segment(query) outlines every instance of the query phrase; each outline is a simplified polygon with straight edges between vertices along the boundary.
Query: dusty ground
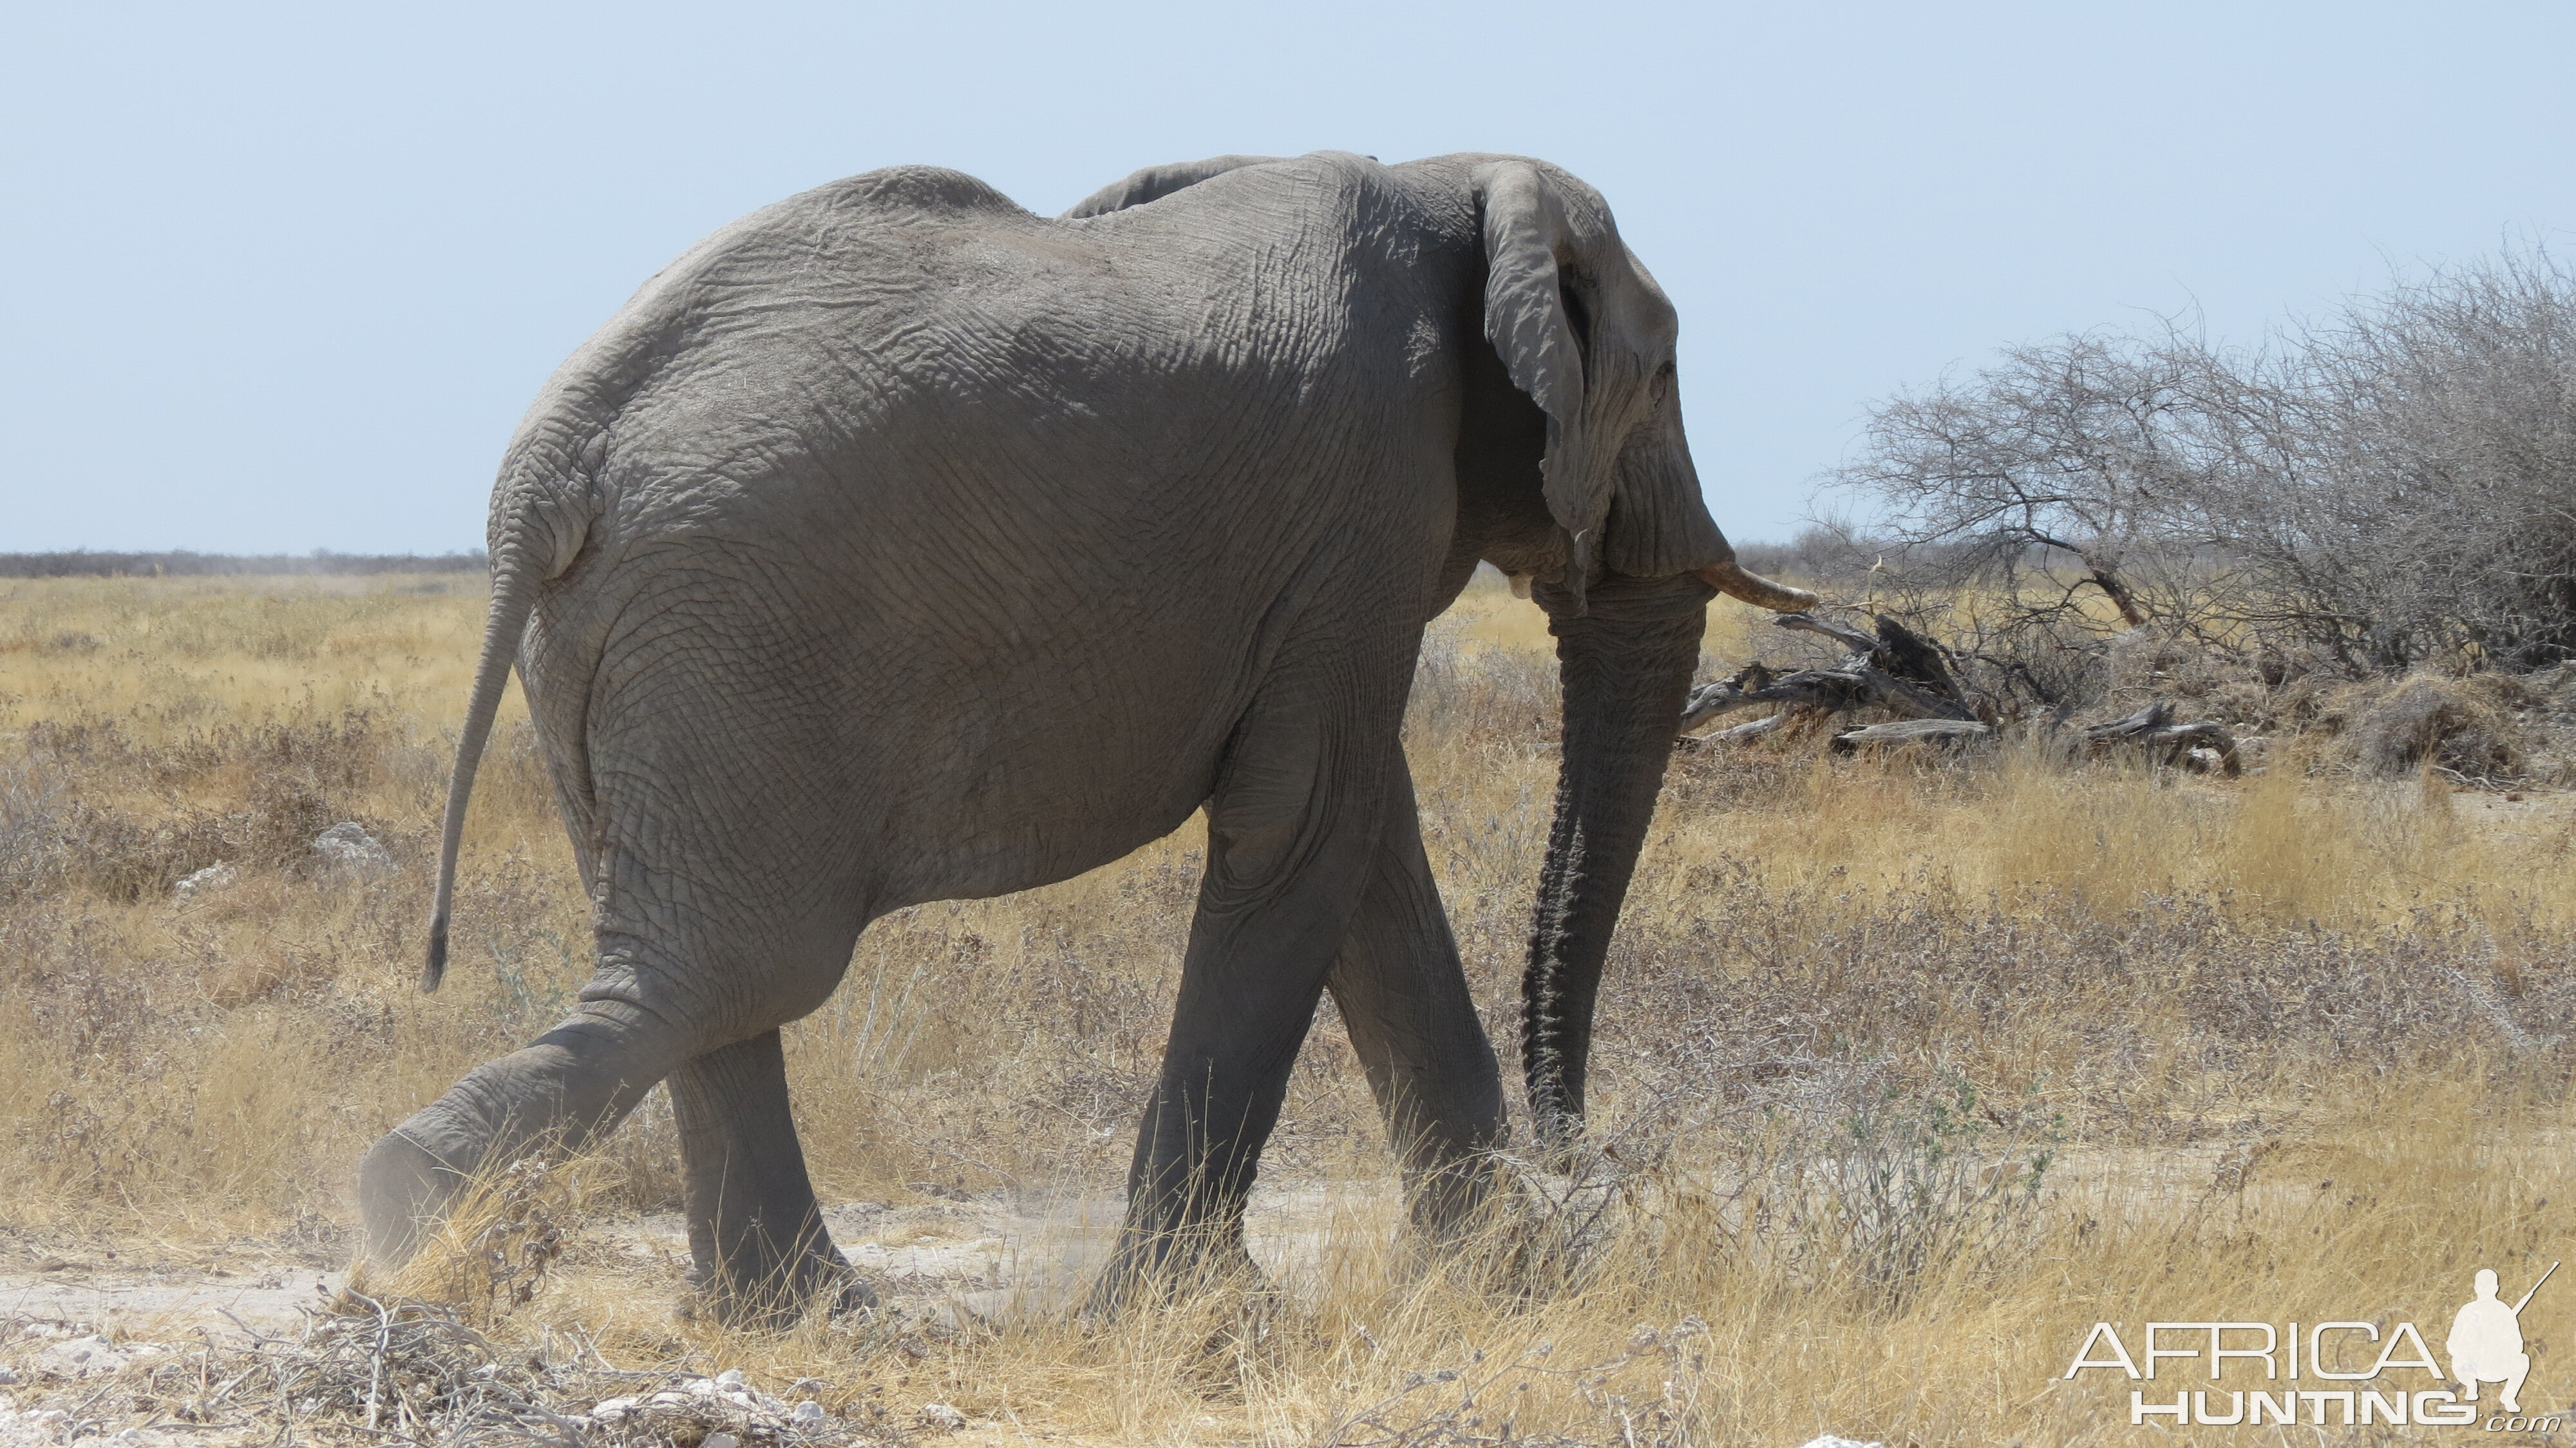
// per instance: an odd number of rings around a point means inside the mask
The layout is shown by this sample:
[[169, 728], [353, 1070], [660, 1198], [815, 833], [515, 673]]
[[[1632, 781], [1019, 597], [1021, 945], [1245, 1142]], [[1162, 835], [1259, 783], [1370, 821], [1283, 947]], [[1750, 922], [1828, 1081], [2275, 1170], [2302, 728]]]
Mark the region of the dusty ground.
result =
[[[994, 1316], [1009, 1307], [1070, 1308], [1103, 1262], [1124, 1205], [1117, 1196], [990, 1193], [953, 1201], [839, 1204], [826, 1209], [826, 1221], [844, 1254], [895, 1312], [908, 1317]], [[172, 1257], [94, 1244], [15, 1242], [0, 1263], [0, 1319], [55, 1324], [127, 1337], [163, 1338], [248, 1324], [272, 1330], [293, 1326], [298, 1314], [346, 1285], [346, 1264], [336, 1253], [247, 1240]], [[675, 1211], [588, 1222], [575, 1230], [564, 1275], [616, 1280], [646, 1308], [658, 1299], [676, 1314], [688, 1258], [685, 1223]], [[1391, 1185], [1379, 1192], [1265, 1186], [1255, 1194], [1247, 1231], [1255, 1259], [1276, 1284], [1310, 1283], [1328, 1229], [1325, 1219], [1361, 1213], [1385, 1217], [1390, 1233], [1396, 1205]]]
[[[170, 1251], [17, 1235], [0, 1248], [0, 1448], [51, 1448], [78, 1438], [148, 1445], [245, 1445], [273, 1440], [276, 1427], [264, 1420], [228, 1428], [173, 1421], [168, 1413], [105, 1400], [108, 1383], [197, 1355], [217, 1361], [246, 1352], [261, 1338], [289, 1339], [330, 1312], [351, 1276], [328, 1246], [247, 1239]], [[956, 1200], [845, 1203], [826, 1208], [827, 1223], [848, 1258], [880, 1295], [879, 1326], [944, 1333], [1032, 1313], [1054, 1317], [1071, 1312], [1106, 1257], [1123, 1205], [1114, 1194], [985, 1193]], [[559, 1289], [618, 1300], [622, 1313], [680, 1320], [688, 1255], [685, 1222], [673, 1211], [588, 1220], [576, 1226], [554, 1277]], [[1348, 1234], [1353, 1216], [1379, 1219], [1390, 1234], [1398, 1206], [1393, 1192], [1266, 1185], [1255, 1194], [1247, 1230], [1254, 1257], [1275, 1285], [1313, 1293], [1327, 1240]], [[930, 1432], [959, 1445], [1028, 1441], [1025, 1426], [976, 1417], [927, 1401], [896, 1405], [902, 1428]]]

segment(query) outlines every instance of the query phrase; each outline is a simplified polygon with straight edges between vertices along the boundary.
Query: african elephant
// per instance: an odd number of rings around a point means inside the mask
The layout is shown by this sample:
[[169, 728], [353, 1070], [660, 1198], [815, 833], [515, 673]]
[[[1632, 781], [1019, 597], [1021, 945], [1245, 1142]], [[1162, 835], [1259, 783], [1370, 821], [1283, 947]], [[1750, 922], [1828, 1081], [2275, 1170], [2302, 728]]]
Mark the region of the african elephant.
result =
[[1048, 220], [955, 171], [901, 166], [813, 189], [727, 226], [657, 275], [551, 378], [507, 449], [488, 518], [493, 601], [447, 804], [425, 989], [439, 983], [463, 812], [508, 670], [519, 667], [545, 763], [594, 905], [595, 972], [571, 1015], [527, 1048], [482, 1066], [375, 1145], [361, 1171], [370, 1260], [404, 1260], [468, 1174], [547, 1135], [577, 1141], [607, 1128], [667, 1078], [682, 1140], [695, 1279], [729, 1317], [774, 1319], [843, 1281], [791, 1123], [779, 1028], [826, 1001], [867, 922], [909, 904], [1029, 889], [1110, 862], [1206, 810], [1209, 844], [1165, 1061], [1145, 1113], [1106, 1301], [1210, 1251], [1239, 1255], [1241, 1208], [1321, 991], [1333, 991], [1406, 1167], [1418, 1218], [1435, 1225], [1472, 1205], [1479, 1154], [1505, 1139], [1504, 1098], [1423, 849], [1398, 729], [1422, 632], [1485, 560], [1533, 580], [1559, 646], [1565, 702], [1563, 767], [1527, 966], [1524, 1053], [1541, 1138], [1578, 1130], [1595, 985], [1673, 740], [1713, 588], [1777, 609], [1811, 600], [1742, 571], [1701, 501], [1674, 388], [1675, 314], [1588, 186], [1541, 161], [1465, 154], [1398, 165], [1321, 152], [1151, 168]]

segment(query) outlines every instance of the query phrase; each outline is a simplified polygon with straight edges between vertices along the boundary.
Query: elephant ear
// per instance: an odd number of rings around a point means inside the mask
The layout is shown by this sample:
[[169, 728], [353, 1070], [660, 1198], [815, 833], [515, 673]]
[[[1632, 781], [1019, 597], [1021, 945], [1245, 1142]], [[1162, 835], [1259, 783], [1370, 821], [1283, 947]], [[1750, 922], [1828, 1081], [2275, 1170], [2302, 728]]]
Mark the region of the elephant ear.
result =
[[1208, 159], [1147, 167], [1092, 194], [1062, 214], [1061, 220], [1081, 219], [1147, 204], [1220, 174], [1281, 159], [1270, 156], [1226, 155]]
[[1732, 553], [1706, 512], [1681, 434], [1670, 373], [1676, 329], [1671, 306], [1619, 237], [1607, 207], [1590, 188], [1549, 166], [1515, 159], [1480, 166], [1473, 175], [1487, 267], [1484, 307], [1486, 334], [1514, 382], [1546, 415], [1546, 443], [1541, 468], [1545, 505], [1568, 541], [1567, 587], [1579, 601], [1586, 576], [1596, 558], [1635, 576], [1656, 577], [1726, 560]]

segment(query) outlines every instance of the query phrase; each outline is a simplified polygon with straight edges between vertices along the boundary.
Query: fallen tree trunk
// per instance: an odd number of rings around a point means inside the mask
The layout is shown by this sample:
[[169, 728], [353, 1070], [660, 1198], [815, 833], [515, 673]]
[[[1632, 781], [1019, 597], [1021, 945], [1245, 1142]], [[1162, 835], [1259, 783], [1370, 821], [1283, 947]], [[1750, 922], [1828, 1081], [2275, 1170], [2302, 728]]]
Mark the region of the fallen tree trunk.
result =
[[1864, 748], [1882, 748], [1913, 744], [1953, 745], [1992, 738], [1995, 732], [1992, 727], [1980, 721], [1947, 719], [1916, 719], [1877, 724], [1837, 735], [1830, 746], [1835, 753], [1850, 754]]
[[[1771, 705], [1773, 714], [1699, 737], [1681, 737], [1684, 746], [1743, 745], [1808, 717], [1860, 709], [1883, 709], [1902, 718], [1833, 735], [1836, 755], [1903, 745], [1959, 745], [1995, 736], [1990, 714], [1981, 720], [1953, 675], [1942, 647], [1893, 619], [1880, 616], [1876, 636], [1810, 613], [1784, 613], [1771, 623], [1804, 634], [1820, 634], [1852, 650], [1837, 666], [1777, 673], [1758, 660], [1719, 680], [1694, 687], [1681, 710], [1684, 731], [1737, 710]], [[2133, 714], [2085, 729], [2080, 743], [2089, 756], [2138, 749], [2165, 767], [2234, 776], [2244, 770], [2235, 736], [2219, 723], [2175, 724], [2173, 703], [2154, 703]]]
[[[1690, 748], [1745, 743], [1779, 731], [1801, 718], [1875, 707], [1902, 717], [1835, 735], [1830, 746], [1837, 754], [1914, 744], [1958, 745], [1995, 736], [1990, 714], [1983, 720], [1949, 670], [1943, 649], [1890, 617], [1877, 617], [1875, 636], [1848, 625], [1801, 612], [1775, 617], [1774, 626], [1832, 638], [1852, 651], [1836, 666], [1778, 673], [1756, 660], [1727, 678], [1695, 688], [1686, 702], [1681, 728], [1686, 731], [1730, 712], [1767, 704], [1776, 711], [1762, 718], [1681, 742]], [[2097, 756], [2123, 749], [2141, 750], [2161, 766], [2237, 775], [2242, 769], [2238, 742], [2224, 726], [2211, 722], [2174, 725], [2175, 705], [2163, 702], [2081, 732], [2083, 751]]]
[[1786, 710], [1747, 723], [1716, 731], [1683, 742], [1701, 745], [1730, 744], [1746, 743], [1777, 731], [1790, 723], [1796, 716], [1793, 711]]
[[2169, 702], [2160, 702], [2125, 717], [2088, 728], [2084, 732], [2088, 753], [2101, 754], [2117, 748], [2134, 748], [2146, 752], [2160, 764], [2196, 772], [2217, 771], [2233, 778], [2242, 772], [2238, 741], [2224, 726], [2207, 721], [2183, 725], [2171, 724], [2175, 706]]
[[[1696, 688], [1687, 701], [1680, 728], [1687, 730], [1725, 713], [1757, 705], [1810, 706], [1830, 712], [1875, 706], [1912, 718], [1974, 721], [1975, 715], [1941, 661], [1937, 647], [1892, 619], [1879, 618], [1877, 638], [1799, 612], [1776, 617], [1775, 626], [1832, 637], [1855, 651], [1835, 667], [1776, 674], [1760, 662], [1750, 663], [1730, 678]], [[1759, 737], [1738, 729], [1723, 732], [1726, 739]]]

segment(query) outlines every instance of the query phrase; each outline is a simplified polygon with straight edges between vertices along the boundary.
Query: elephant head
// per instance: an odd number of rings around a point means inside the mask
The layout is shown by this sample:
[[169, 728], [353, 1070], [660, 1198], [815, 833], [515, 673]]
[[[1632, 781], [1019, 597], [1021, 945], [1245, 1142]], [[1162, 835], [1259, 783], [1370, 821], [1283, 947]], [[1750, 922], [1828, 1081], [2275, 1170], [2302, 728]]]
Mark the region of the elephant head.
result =
[[[1522, 1043], [1530, 1103], [1541, 1144], [1561, 1149], [1580, 1131], [1594, 1005], [1609, 945], [1674, 742], [1712, 589], [1778, 611], [1807, 607], [1815, 597], [1744, 571], [1702, 502], [1676, 395], [1674, 308], [1621, 239], [1601, 197], [1560, 170], [1525, 160], [1490, 159], [1470, 171], [1485, 252], [1484, 333], [1518, 397], [1488, 404], [1489, 432], [1543, 433], [1536, 468], [1547, 520], [1491, 540], [1485, 557], [1538, 579], [1535, 596], [1550, 615], [1560, 661], [1564, 724], [1555, 814], [1542, 870], [1525, 975]], [[1527, 497], [1528, 448], [1479, 451], [1484, 469], [1521, 472], [1519, 496]]]

